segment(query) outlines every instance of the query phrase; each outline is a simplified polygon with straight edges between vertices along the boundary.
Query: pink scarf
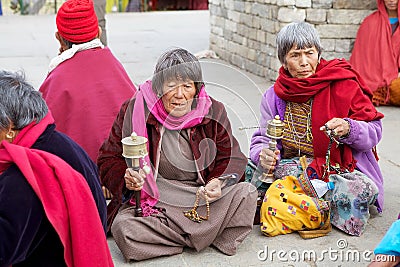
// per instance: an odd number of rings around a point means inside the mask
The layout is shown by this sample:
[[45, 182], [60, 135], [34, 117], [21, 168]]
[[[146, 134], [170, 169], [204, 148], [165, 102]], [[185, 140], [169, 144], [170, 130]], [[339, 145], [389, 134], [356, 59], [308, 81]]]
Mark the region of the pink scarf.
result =
[[42, 203], [47, 217], [59, 236], [64, 248], [64, 256], [67, 266], [74, 267], [99, 266], [114, 266], [111, 257], [106, 238], [92, 194], [86, 181], [82, 175], [60, 158], [47, 152], [30, 148], [49, 125], [54, 122], [50, 112], [38, 123], [33, 122], [20, 131], [12, 144], [3, 140], [0, 145], [0, 172], [5, 171], [12, 163], [16, 164], [27, 180]]
[[[208, 113], [212, 103], [210, 98], [206, 92], [203, 85], [196, 99], [197, 106], [184, 116], [179, 117], [175, 117], [168, 114], [165, 109], [161, 99], [157, 97], [153, 90], [151, 81], [147, 81], [141, 85], [134, 98], [136, 98], [132, 116], [132, 131], [136, 132], [137, 135], [147, 137], [146, 121], [145, 114], [145, 103], [150, 111], [162, 126], [170, 130], [178, 130], [190, 128], [199, 124]], [[153, 173], [148, 174], [141, 192], [141, 204], [143, 212], [143, 216], [148, 216], [153, 213], [158, 212], [152, 208], [158, 201], [159, 197], [159, 193]], [[144, 159], [148, 167], [152, 165], [148, 156], [148, 154]], [[130, 202], [134, 206], [134, 201], [132, 198]], [[149, 152], [149, 143], [147, 143], [147, 149]], [[143, 161], [140, 166], [143, 167]]]

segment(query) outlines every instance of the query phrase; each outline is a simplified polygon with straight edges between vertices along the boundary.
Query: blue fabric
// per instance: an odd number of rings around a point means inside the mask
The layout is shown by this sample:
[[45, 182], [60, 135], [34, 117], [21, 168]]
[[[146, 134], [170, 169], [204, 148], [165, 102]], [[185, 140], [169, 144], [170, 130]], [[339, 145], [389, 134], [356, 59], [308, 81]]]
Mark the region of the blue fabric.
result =
[[400, 256], [400, 220], [396, 220], [391, 226], [379, 244], [374, 250], [374, 254], [380, 254], [391, 255]]
[[394, 24], [398, 22], [398, 18], [389, 18], [390, 24]]

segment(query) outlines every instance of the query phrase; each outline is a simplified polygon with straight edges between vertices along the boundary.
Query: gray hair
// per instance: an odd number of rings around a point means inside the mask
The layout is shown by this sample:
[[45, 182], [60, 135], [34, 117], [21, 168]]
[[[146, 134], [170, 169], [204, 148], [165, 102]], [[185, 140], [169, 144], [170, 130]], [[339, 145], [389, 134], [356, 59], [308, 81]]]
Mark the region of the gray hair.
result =
[[48, 112], [48, 107], [41, 95], [41, 93], [37, 91], [29, 84], [25, 80], [25, 76], [23, 72], [11, 72], [3, 70], [0, 70], [0, 129], [8, 129], [12, 123], [14, 125], [13, 130], [20, 130], [34, 121], [38, 122], [43, 119]]
[[320, 40], [319, 35], [315, 28], [310, 24], [306, 22], [292, 22], [281, 29], [277, 35], [276, 43], [278, 51], [278, 57], [281, 63], [282, 64], [286, 64], [286, 56], [287, 54], [295, 44], [298, 49], [312, 48], [311, 47], [315, 46], [318, 52], [318, 58], [322, 57], [321, 56], [322, 50], [322, 46]]
[[152, 80], [152, 87], [156, 94], [162, 95], [162, 90], [164, 83], [172, 79], [187, 80], [191, 80], [194, 82], [196, 89], [197, 94], [204, 83], [203, 82], [201, 65], [197, 58], [192, 54], [186, 50], [181, 48], [176, 48], [171, 50], [170, 50], [161, 55], [156, 65], [154, 73]]

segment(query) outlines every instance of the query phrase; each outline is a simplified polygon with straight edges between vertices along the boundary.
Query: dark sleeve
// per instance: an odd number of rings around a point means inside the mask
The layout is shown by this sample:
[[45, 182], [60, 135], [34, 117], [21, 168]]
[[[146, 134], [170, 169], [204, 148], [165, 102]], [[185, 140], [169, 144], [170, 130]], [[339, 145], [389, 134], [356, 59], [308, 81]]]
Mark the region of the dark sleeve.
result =
[[222, 103], [215, 101], [214, 105], [218, 106], [218, 108], [214, 109], [218, 111], [212, 123], [215, 131], [216, 137], [215, 139], [217, 151], [216, 156], [214, 163], [214, 167], [206, 179], [208, 180], [222, 175], [223, 174], [229, 174], [234, 173], [238, 174], [239, 181], [244, 181], [244, 174], [247, 162], [247, 158], [242, 152], [239, 145], [237, 139], [233, 136], [230, 122], [228, 118], [226, 110]]
[[52, 130], [54, 126], [49, 126], [39, 139], [35, 143], [32, 147], [38, 149], [45, 151], [58, 156], [71, 166], [75, 170], [82, 174], [88, 184], [96, 204], [103, 227], [106, 229], [106, 202], [100, 184], [98, 170], [96, 164], [91, 160], [87, 154], [79, 145], [66, 135], [58, 131]]
[[122, 198], [122, 192], [125, 187], [124, 178], [123, 179], [127, 166], [124, 159], [122, 155], [122, 129], [124, 118], [125, 113], [129, 103], [128, 99], [121, 107], [120, 111], [117, 116], [115, 120], [111, 129], [109, 137], [104, 141], [100, 149], [98, 158], [97, 163], [99, 170], [101, 183], [108, 188], [108, 190], [112, 193], [114, 200], [115, 198], [120, 201]]
[[17, 262], [24, 260], [28, 255], [29, 249], [36, 240], [41, 238], [37, 236], [41, 224], [46, 218], [40, 201], [22, 174], [16, 166], [13, 165], [0, 175], [0, 260], [0, 267], [9, 266]]

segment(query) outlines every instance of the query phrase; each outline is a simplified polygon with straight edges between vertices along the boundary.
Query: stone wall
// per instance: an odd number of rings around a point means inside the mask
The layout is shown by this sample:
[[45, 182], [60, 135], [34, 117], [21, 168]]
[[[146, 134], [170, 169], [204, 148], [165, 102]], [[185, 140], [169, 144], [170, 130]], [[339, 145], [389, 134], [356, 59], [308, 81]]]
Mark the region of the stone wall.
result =
[[211, 27], [210, 40], [210, 49], [216, 52], [219, 57], [243, 69], [260, 76], [265, 77], [270, 80], [276, 80], [278, 70], [281, 65], [277, 57], [275, 39], [277, 32], [285, 25], [294, 21], [306, 21], [314, 25], [319, 33], [324, 50], [322, 55], [325, 59], [340, 58], [349, 59], [354, 41], [359, 25], [365, 17], [376, 9], [376, 0], [371, 0], [209, 0], [210, 20]]

